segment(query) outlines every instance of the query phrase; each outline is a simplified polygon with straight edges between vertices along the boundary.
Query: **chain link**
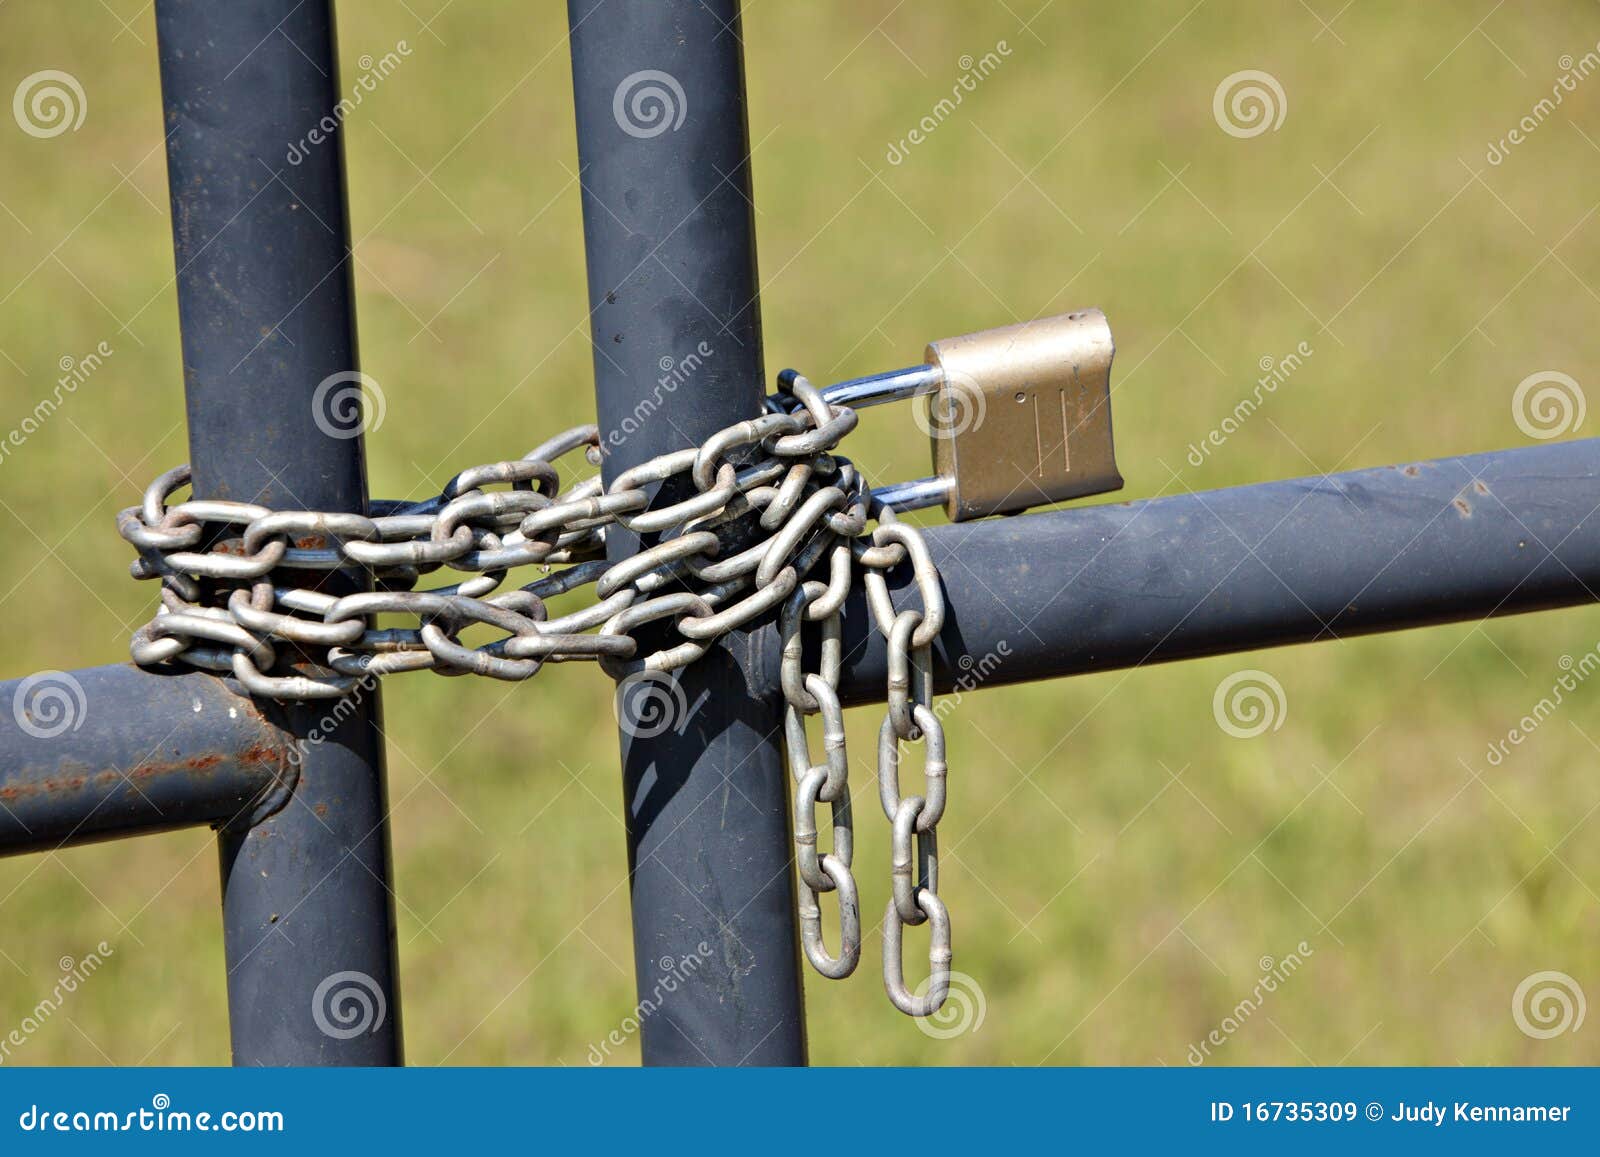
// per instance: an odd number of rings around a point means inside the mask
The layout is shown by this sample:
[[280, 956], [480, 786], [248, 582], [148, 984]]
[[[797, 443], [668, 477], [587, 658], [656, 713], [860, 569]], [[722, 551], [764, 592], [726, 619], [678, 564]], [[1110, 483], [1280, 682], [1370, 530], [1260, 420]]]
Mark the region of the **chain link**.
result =
[[[117, 521], [118, 531], [139, 553], [130, 573], [161, 584], [161, 607], [130, 641], [134, 662], [148, 666], [186, 665], [232, 674], [251, 695], [288, 700], [339, 698], [366, 677], [419, 670], [524, 681], [548, 662], [593, 660], [618, 681], [642, 672], [669, 672], [701, 657], [722, 636], [779, 607], [784, 737], [792, 777], [799, 922], [804, 954], [822, 976], [848, 977], [858, 965], [862, 941], [844, 724], [839, 695], [843, 605], [859, 572], [874, 620], [889, 642], [888, 709], [879, 738], [878, 792], [893, 833], [891, 896], [883, 928], [883, 981], [894, 1006], [915, 1017], [937, 1012], [949, 990], [949, 917], [937, 891], [937, 824], [944, 811], [946, 767], [942, 726], [932, 710], [931, 645], [945, 618], [940, 579], [920, 533], [877, 502], [852, 462], [833, 453], [858, 420], [853, 409], [830, 405], [804, 377], [786, 373], [767, 413], [725, 428], [697, 447], [658, 456], [618, 475], [607, 488], [596, 475], [563, 488], [557, 462], [582, 449], [591, 465], [599, 462], [599, 430], [575, 426], [517, 459], [468, 468], [424, 502], [373, 501], [369, 515], [273, 509], [252, 503], [172, 497], [191, 482], [187, 465], [162, 474]], [[904, 927], [931, 921], [930, 979], [921, 997], [907, 987], [900, 958]], [[924, 744], [924, 795], [899, 797], [900, 743]], [[910, 559], [921, 609], [894, 610], [884, 572]], [[612, 564], [604, 556], [611, 526], [656, 538], [646, 549]], [[373, 589], [337, 595], [317, 589], [319, 572], [364, 571]], [[594, 604], [550, 619], [546, 601], [592, 584]], [[837, 894], [838, 955], [825, 945], [821, 896]], [[820, 631], [819, 671], [804, 671], [806, 623]], [[464, 573], [460, 582], [414, 591], [420, 577], [443, 568]], [[666, 643], [646, 653], [635, 633], [650, 623], [665, 623]], [[513, 590], [500, 590], [510, 569], [539, 566], [546, 574]], [[810, 716], [821, 718], [823, 759], [814, 764], [806, 732]], [[831, 850], [818, 848], [817, 805], [831, 809]], [[471, 627], [488, 627], [500, 637], [471, 647], [460, 636]], [[647, 488], [658, 484], [676, 500], [651, 508]], [[405, 615], [402, 625], [377, 626], [378, 615]]]

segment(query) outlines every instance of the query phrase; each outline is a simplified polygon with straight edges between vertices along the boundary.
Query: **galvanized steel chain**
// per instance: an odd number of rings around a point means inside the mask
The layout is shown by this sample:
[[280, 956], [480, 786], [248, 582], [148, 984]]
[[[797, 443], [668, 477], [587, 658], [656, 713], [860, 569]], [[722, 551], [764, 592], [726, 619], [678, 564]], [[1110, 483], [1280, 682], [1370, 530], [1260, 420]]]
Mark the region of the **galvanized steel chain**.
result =
[[[668, 671], [699, 658], [714, 640], [781, 602], [819, 556], [815, 539], [861, 532], [869, 492], [852, 464], [829, 453], [857, 421], [851, 409], [827, 406], [802, 378], [788, 392], [800, 408], [766, 415], [721, 430], [700, 447], [664, 454], [626, 471], [605, 488], [596, 476], [562, 489], [556, 463], [581, 448], [596, 462], [600, 434], [595, 426], [574, 427], [518, 459], [477, 466], [454, 477], [437, 496], [421, 502], [373, 501], [371, 515], [281, 510], [235, 501], [169, 499], [191, 480], [186, 465], [158, 477], [140, 505], [120, 512], [117, 529], [140, 552], [131, 574], [161, 581], [161, 608], [132, 638], [132, 658], [142, 665], [177, 663], [233, 673], [252, 694], [288, 700], [337, 698], [350, 692], [360, 676], [426, 669], [449, 675], [473, 673], [505, 680], [529, 679], [547, 661], [595, 659], [618, 677], [639, 670]], [[368, 571], [374, 590], [337, 596], [310, 588], [303, 572]], [[605, 532], [612, 525], [662, 537], [655, 545], [613, 565], [605, 561]], [[633, 631], [658, 619], [671, 619], [681, 641], [640, 657]], [[552, 620], [546, 615], [546, 600], [593, 583], [597, 604]], [[729, 528], [742, 520], [770, 533], [730, 557], [721, 557]], [[647, 487], [670, 479], [693, 483], [684, 499], [649, 510]], [[497, 593], [512, 567], [567, 567], [518, 588]], [[453, 585], [412, 591], [420, 576], [443, 567], [471, 574]], [[458, 636], [474, 623], [505, 631], [505, 637], [472, 648]], [[408, 614], [413, 623], [378, 629], [371, 621], [376, 614]], [[274, 666], [315, 670], [308, 674], [272, 674]], [[732, 455], [748, 447], [757, 449], [737, 466]], [[208, 526], [222, 530], [202, 548]]]
[[[906, 1014], [923, 1018], [940, 1010], [948, 994], [952, 956], [949, 914], [938, 893], [937, 823], [944, 813], [947, 768], [942, 724], [932, 708], [931, 642], [943, 626], [944, 603], [938, 575], [919, 530], [897, 521], [893, 511], [875, 502], [870, 513], [879, 521], [871, 535], [834, 547], [829, 582], [805, 581], [786, 599], [780, 615], [781, 665], [786, 753], [795, 784], [793, 826], [798, 872], [798, 909], [803, 951], [815, 970], [831, 979], [851, 975], [860, 960], [861, 930], [858, 889], [851, 871], [854, 834], [843, 714], [837, 690], [842, 660], [841, 609], [849, 592], [853, 571], [859, 566], [871, 613], [888, 642], [887, 713], [879, 733], [878, 792], [892, 831], [891, 896], [883, 923], [883, 980], [892, 1004]], [[902, 960], [904, 928], [932, 921], [927, 991], [917, 994], [907, 984]], [[925, 795], [901, 798], [899, 784], [900, 742], [921, 741], [925, 746]], [[909, 557], [922, 609], [894, 610], [884, 573]], [[838, 893], [839, 952], [831, 955], [824, 940], [821, 894]], [[804, 672], [801, 632], [805, 622], [820, 623], [819, 671]], [[810, 714], [822, 717], [823, 761], [812, 763], [805, 721]], [[820, 853], [817, 804], [830, 805], [832, 851]], [[912, 875], [913, 844], [918, 865], [915, 882]]]
[[[793, 835], [796, 846], [798, 913], [803, 951], [814, 968], [825, 977], [838, 979], [851, 975], [860, 960], [861, 924], [857, 886], [852, 874], [853, 832], [843, 711], [837, 692], [842, 659], [841, 609], [851, 586], [851, 547], [841, 541], [830, 548], [830, 582], [806, 581], [785, 600], [779, 618], [781, 644], [781, 686], [784, 699], [784, 731], [787, 762], [795, 781]], [[839, 910], [839, 955], [829, 954], [823, 937], [820, 895], [836, 891]], [[803, 623], [820, 623], [819, 672], [803, 671]], [[820, 854], [816, 809], [819, 802], [830, 806], [833, 851]], [[815, 714], [822, 718], [823, 762], [814, 764], [810, 753], [806, 719]]]
[[[887, 711], [879, 732], [878, 785], [881, 805], [891, 824], [891, 897], [884, 916], [882, 945], [884, 985], [892, 1003], [907, 1015], [923, 1017], [940, 1010], [948, 994], [952, 956], [950, 919], [938, 891], [937, 825], [945, 811], [947, 768], [942, 722], [933, 709], [931, 642], [942, 630], [945, 608], [938, 572], [918, 531], [891, 518], [874, 531], [876, 550], [899, 546], [910, 558], [921, 607], [895, 611], [884, 574], [886, 557], [865, 560], [863, 579], [871, 612], [888, 645]], [[902, 957], [904, 928], [931, 923], [927, 991], [918, 996], [906, 984]], [[924, 748], [924, 794], [901, 797], [899, 776], [902, 742], [920, 742]]]
[[[802, 939], [807, 958], [824, 977], [847, 977], [859, 962], [861, 943], [843, 715], [837, 690], [842, 657], [841, 610], [859, 568], [872, 614], [889, 644], [888, 713], [879, 736], [879, 794], [893, 830], [892, 894], [883, 929], [885, 986], [894, 1005], [912, 1016], [930, 1015], [949, 991], [950, 921], [937, 892], [937, 823], [944, 810], [944, 741], [931, 699], [930, 647], [945, 613], [938, 576], [920, 534], [878, 501], [851, 462], [832, 453], [858, 421], [852, 408], [829, 404], [805, 378], [786, 372], [767, 413], [721, 430], [699, 446], [658, 456], [617, 476], [607, 488], [597, 475], [562, 488], [557, 462], [581, 449], [598, 464], [599, 429], [573, 427], [519, 458], [466, 469], [425, 502], [373, 501], [369, 515], [274, 509], [248, 502], [171, 498], [191, 481], [187, 465], [164, 473], [117, 520], [119, 533], [140, 552], [131, 574], [161, 581], [161, 607], [132, 637], [131, 655], [139, 665], [188, 665], [232, 674], [250, 694], [289, 701], [347, 696], [366, 677], [423, 669], [515, 681], [530, 678], [546, 662], [597, 660], [613, 678], [672, 670], [700, 658], [718, 638], [779, 606], [786, 757], [796, 782], [794, 823]], [[907, 987], [901, 963], [903, 927], [932, 921], [929, 990], [917, 997]], [[902, 741], [925, 743], [925, 794], [900, 798], [897, 771]], [[922, 609], [894, 610], [883, 573], [910, 558]], [[338, 595], [315, 589], [304, 573], [365, 570], [374, 589]], [[613, 525], [657, 539], [641, 552], [613, 563], [605, 561], [606, 532]], [[836, 957], [825, 948], [819, 897], [838, 893], [841, 943]], [[545, 601], [592, 584], [596, 603], [551, 619]], [[820, 625], [819, 671], [803, 672], [802, 627]], [[413, 591], [420, 577], [444, 566], [468, 575], [447, 587]], [[822, 716], [824, 759], [813, 765], [806, 733], [808, 716]], [[549, 572], [531, 583], [501, 592], [509, 570], [533, 564]], [[832, 809], [832, 851], [818, 852], [817, 804]], [[667, 642], [644, 655], [637, 631], [666, 622]], [[469, 647], [459, 636], [475, 624], [504, 632], [499, 639]], [[648, 486], [674, 485], [685, 497], [651, 509]], [[375, 615], [408, 615], [403, 625], [379, 627]], [[826, 560], [826, 580], [809, 577]]]

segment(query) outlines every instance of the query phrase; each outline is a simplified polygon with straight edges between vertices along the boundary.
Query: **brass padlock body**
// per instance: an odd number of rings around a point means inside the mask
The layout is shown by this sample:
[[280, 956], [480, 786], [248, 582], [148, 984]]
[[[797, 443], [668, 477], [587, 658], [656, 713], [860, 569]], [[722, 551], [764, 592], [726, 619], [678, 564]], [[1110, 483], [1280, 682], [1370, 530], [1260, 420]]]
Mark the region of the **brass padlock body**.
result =
[[1114, 345], [1105, 315], [1095, 308], [938, 341], [927, 346], [926, 363], [942, 370], [943, 382], [931, 405], [934, 471], [952, 481], [946, 502], [947, 516], [957, 522], [1120, 489], [1124, 483], [1114, 462], [1109, 383]]

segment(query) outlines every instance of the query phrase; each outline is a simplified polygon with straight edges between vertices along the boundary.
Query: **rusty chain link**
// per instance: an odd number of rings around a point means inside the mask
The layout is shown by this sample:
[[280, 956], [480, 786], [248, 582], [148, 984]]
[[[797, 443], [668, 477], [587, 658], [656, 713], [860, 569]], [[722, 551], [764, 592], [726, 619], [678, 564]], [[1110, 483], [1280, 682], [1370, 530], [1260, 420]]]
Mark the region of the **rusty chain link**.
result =
[[[944, 735], [932, 708], [931, 645], [945, 617], [939, 578], [920, 533], [878, 502], [852, 462], [832, 453], [858, 422], [853, 409], [829, 404], [803, 376], [785, 373], [766, 413], [719, 431], [698, 447], [661, 455], [619, 474], [607, 488], [597, 475], [562, 488], [556, 462], [581, 449], [598, 464], [600, 435], [595, 425], [573, 427], [517, 459], [468, 468], [424, 502], [373, 501], [369, 515], [289, 510], [223, 500], [170, 501], [191, 479], [187, 465], [163, 473], [117, 521], [119, 533], [139, 551], [132, 576], [161, 581], [157, 616], [134, 633], [129, 651], [140, 666], [185, 665], [232, 674], [249, 694], [287, 701], [345, 697], [366, 677], [421, 669], [515, 681], [531, 678], [546, 662], [595, 660], [614, 678], [675, 670], [701, 657], [718, 638], [779, 607], [785, 747], [793, 779], [799, 921], [805, 956], [822, 976], [845, 978], [860, 961], [861, 920], [852, 864], [853, 834], [843, 713], [837, 691], [842, 660], [841, 610], [859, 570], [872, 614], [889, 647], [888, 709], [879, 740], [879, 794], [893, 831], [892, 894], [883, 925], [883, 982], [894, 1006], [912, 1016], [932, 1015], [948, 994], [951, 955], [949, 917], [937, 893], [937, 825], [945, 806]], [[931, 921], [930, 978], [924, 996], [908, 989], [901, 960], [903, 929]], [[925, 795], [899, 797], [901, 742], [925, 745]], [[910, 558], [922, 609], [894, 610], [884, 572]], [[373, 589], [337, 595], [315, 589], [304, 573], [353, 571], [369, 574]], [[616, 563], [605, 559], [606, 532], [613, 524], [657, 540]], [[595, 603], [555, 618], [547, 616], [546, 600], [593, 584]], [[840, 931], [837, 957], [824, 944], [820, 895], [838, 894]], [[821, 631], [820, 671], [803, 671], [802, 627], [811, 622]], [[465, 574], [449, 586], [413, 591], [421, 576], [445, 567]], [[516, 589], [499, 591], [510, 569], [534, 565], [548, 573]], [[646, 653], [635, 632], [651, 623], [666, 623], [666, 643]], [[832, 851], [818, 849], [817, 804], [831, 808]], [[811, 761], [806, 720], [821, 716], [823, 760]], [[503, 634], [471, 647], [460, 634], [480, 624]], [[652, 508], [647, 488], [658, 484], [676, 500]], [[407, 615], [404, 625], [379, 627], [377, 615]], [[826, 580], [810, 577], [826, 561]]]

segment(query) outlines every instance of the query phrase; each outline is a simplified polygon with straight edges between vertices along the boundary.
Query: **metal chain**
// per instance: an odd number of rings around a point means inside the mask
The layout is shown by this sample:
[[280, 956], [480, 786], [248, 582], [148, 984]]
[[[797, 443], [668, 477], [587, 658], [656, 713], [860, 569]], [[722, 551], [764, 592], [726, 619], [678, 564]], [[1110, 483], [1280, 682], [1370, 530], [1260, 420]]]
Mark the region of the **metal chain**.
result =
[[[232, 674], [249, 694], [283, 700], [342, 698], [365, 677], [416, 670], [524, 681], [548, 662], [595, 660], [615, 679], [676, 669], [702, 657], [715, 640], [779, 606], [786, 751], [792, 776], [800, 926], [806, 957], [824, 977], [847, 977], [860, 961], [861, 937], [843, 715], [837, 690], [842, 659], [841, 611], [859, 567], [872, 613], [889, 646], [888, 713], [879, 737], [879, 792], [893, 831], [892, 893], [883, 929], [884, 983], [894, 1006], [913, 1016], [929, 1016], [943, 1004], [949, 986], [950, 920], [937, 892], [937, 823], [944, 811], [944, 739], [931, 699], [931, 644], [945, 616], [938, 575], [920, 534], [878, 501], [851, 462], [832, 453], [858, 422], [854, 410], [829, 404], [804, 377], [786, 373], [765, 414], [718, 431], [700, 446], [658, 456], [622, 473], [606, 488], [598, 475], [562, 488], [556, 462], [580, 449], [597, 464], [600, 432], [594, 425], [574, 427], [517, 459], [464, 470], [426, 502], [373, 501], [370, 515], [274, 509], [248, 502], [170, 498], [190, 482], [189, 466], [169, 470], [150, 485], [141, 504], [118, 514], [118, 532], [138, 550], [133, 577], [160, 580], [162, 606], [131, 640], [132, 659], [144, 666], [183, 664]], [[901, 963], [902, 928], [932, 920], [929, 991], [918, 998], [907, 988]], [[284, 571], [333, 572], [366, 571], [374, 589], [339, 596], [284, 580]], [[926, 795], [899, 798], [899, 743], [920, 740], [926, 744]], [[909, 557], [923, 609], [895, 612], [884, 575]], [[605, 560], [606, 533], [613, 524], [657, 541], [614, 564]], [[820, 895], [838, 892], [841, 946], [836, 957], [824, 946]], [[551, 619], [545, 601], [592, 584], [596, 603]], [[804, 672], [802, 626], [821, 624], [820, 671]], [[510, 569], [529, 565], [566, 568], [498, 594]], [[421, 576], [445, 567], [471, 575], [448, 587], [413, 591]], [[668, 643], [644, 655], [635, 631], [665, 620]], [[817, 804], [832, 809], [832, 851], [818, 852]], [[821, 715], [824, 761], [812, 764], [805, 720]], [[646, 487], [659, 483], [685, 496], [650, 510]], [[473, 648], [459, 636], [476, 624], [504, 634]], [[378, 627], [375, 615], [408, 615], [405, 625]], [[807, 577], [827, 559], [827, 581]], [[910, 873], [913, 841], [919, 865], [915, 886]]]
[[[927, 1017], [940, 1010], [948, 994], [952, 956], [949, 914], [938, 894], [937, 824], [944, 812], [947, 769], [943, 728], [932, 709], [931, 642], [943, 626], [944, 603], [938, 575], [919, 530], [896, 521], [893, 510], [872, 504], [878, 524], [872, 535], [834, 546], [829, 582], [806, 581], [787, 598], [780, 614], [781, 668], [786, 753], [795, 784], [793, 826], [798, 872], [798, 910], [803, 950], [811, 965], [825, 977], [850, 976], [860, 960], [861, 930], [858, 891], [852, 872], [853, 826], [843, 714], [837, 691], [842, 659], [841, 609], [850, 589], [854, 561], [859, 566], [872, 614], [888, 641], [887, 713], [879, 735], [878, 792], [892, 831], [891, 897], [883, 923], [883, 979], [891, 1003], [910, 1016]], [[906, 984], [902, 959], [903, 929], [932, 920], [927, 991], [919, 997]], [[899, 792], [900, 741], [924, 741], [926, 795], [901, 798]], [[909, 556], [923, 609], [895, 610], [889, 596], [885, 572]], [[829, 953], [823, 936], [820, 894], [838, 893], [840, 935], [838, 956]], [[805, 622], [820, 622], [819, 671], [804, 672], [802, 629]], [[816, 810], [820, 801], [831, 806], [833, 851], [819, 855]], [[821, 715], [824, 759], [819, 765], [811, 761], [806, 724], [809, 715]], [[919, 865], [916, 886], [911, 875], [913, 841]]]
[[[798, 912], [803, 951], [814, 968], [824, 976], [837, 979], [851, 975], [860, 960], [861, 926], [857, 887], [852, 873], [853, 833], [843, 712], [837, 692], [842, 659], [842, 607], [851, 585], [850, 545], [839, 541], [830, 548], [830, 582], [808, 581], [795, 590], [784, 603], [779, 620], [781, 642], [781, 686], [784, 699], [784, 730], [787, 761], [795, 781], [793, 831], [796, 848]], [[830, 955], [824, 942], [819, 894], [838, 892], [840, 931], [838, 956]], [[804, 673], [802, 626], [807, 621], [821, 623], [820, 671]], [[816, 808], [821, 801], [831, 808], [833, 851], [819, 855]], [[811, 761], [806, 721], [810, 715], [821, 715], [824, 759], [819, 765]]]
[[[941, 632], [946, 608], [937, 570], [917, 529], [893, 521], [892, 511], [875, 529], [872, 548], [857, 548], [864, 567], [863, 580], [871, 612], [888, 644], [887, 711], [879, 732], [878, 783], [880, 802], [892, 826], [891, 897], [885, 913], [882, 940], [884, 985], [892, 1003], [907, 1015], [924, 1018], [940, 1010], [949, 992], [952, 956], [950, 919], [938, 891], [937, 825], [945, 810], [947, 769], [943, 725], [932, 709], [931, 642]], [[904, 928], [931, 922], [927, 992], [918, 996], [906, 985], [902, 955]], [[922, 609], [894, 610], [884, 574], [891, 554], [873, 554], [896, 547], [909, 555]], [[900, 796], [899, 773], [902, 741], [923, 743], [925, 795]], [[916, 877], [913, 883], [913, 843], [916, 851]]]

